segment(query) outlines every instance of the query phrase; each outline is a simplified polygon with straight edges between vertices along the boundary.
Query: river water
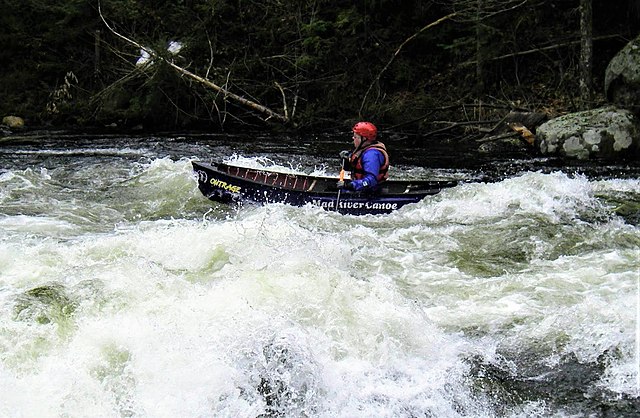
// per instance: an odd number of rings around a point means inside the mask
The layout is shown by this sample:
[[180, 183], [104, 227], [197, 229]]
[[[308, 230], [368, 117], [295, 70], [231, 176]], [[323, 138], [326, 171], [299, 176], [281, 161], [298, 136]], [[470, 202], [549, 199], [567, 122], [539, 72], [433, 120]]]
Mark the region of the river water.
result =
[[309, 206], [300, 208], [276, 204], [236, 208], [210, 202], [200, 194], [191, 171], [190, 159], [234, 161], [241, 164], [337, 176], [336, 153], [351, 141], [321, 136], [305, 139], [216, 135], [139, 137], [65, 135], [61, 133], [0, 143], [0, 417], [514, 417], [637, 416], [640, 412], [640, 304], [640, 166], [636, 163], [567, 165], [548, 159], [486, 159], [434, 145], [421, 154], [397, 144], [392, 177], [455, 177], [462, 184], [390, 215], [346, 216]]

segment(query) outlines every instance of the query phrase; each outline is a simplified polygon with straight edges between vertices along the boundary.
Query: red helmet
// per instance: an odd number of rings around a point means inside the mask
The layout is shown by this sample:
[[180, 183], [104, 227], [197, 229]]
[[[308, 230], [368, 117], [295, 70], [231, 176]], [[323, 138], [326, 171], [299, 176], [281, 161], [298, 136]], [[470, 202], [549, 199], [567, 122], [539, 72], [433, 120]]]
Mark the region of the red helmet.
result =
[[377, 130], [376, 126], [369, 122], [357, 122], [352, 129], [353, 132], [366, 138], [370, 140], [374, 140], [377, 135]]

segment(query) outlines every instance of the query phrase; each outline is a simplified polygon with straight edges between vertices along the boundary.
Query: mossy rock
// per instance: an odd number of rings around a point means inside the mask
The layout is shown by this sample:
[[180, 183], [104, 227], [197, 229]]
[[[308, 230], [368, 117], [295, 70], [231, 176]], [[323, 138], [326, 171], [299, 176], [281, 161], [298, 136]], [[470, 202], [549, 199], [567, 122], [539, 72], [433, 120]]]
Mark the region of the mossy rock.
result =
[[640, 152], [640, 121], [631, 111], [610, 106], [591, 110], [564, 115], [550, 120], [539, 127], [537, 131], [536, 143], [542, 154], [555, 154], [567, 157], [581, 159], [600, 158], [613, 159], [631, 157], [636, 157]]
[[633, 110], [637, 112], [640, 111], [640, 36], [627, 44], [610, 62], [605, 72], [605, 92], [608, 100], [621, 107]]

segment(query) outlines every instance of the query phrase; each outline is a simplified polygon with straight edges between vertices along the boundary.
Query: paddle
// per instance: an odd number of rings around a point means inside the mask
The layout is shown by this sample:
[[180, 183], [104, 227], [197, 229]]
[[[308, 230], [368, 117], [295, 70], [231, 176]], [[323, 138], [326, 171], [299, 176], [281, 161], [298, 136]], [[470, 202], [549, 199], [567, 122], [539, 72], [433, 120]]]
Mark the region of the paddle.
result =
[[[344, 181], [345, 170], [344, 169], [345, 159], [342, 159], [342, 163], [340, 172], [339, 177], [339, 181], [342, 182]], [[339, 201], [342, 188], [338, 188], [338, 192], [336, 202], [336, 212], [338, 209]]]

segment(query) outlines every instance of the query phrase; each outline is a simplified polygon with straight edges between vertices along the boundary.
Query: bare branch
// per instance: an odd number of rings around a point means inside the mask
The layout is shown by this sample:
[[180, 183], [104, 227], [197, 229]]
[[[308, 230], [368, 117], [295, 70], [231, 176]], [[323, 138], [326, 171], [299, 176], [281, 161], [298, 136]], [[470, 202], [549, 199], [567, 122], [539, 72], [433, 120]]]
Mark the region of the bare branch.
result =
[[210, 58], [208, 66], [205, 74], [205, 78], [208, 78], [209, 74], [210, 71], [213, 65], [213, 61], [214, 57], [213, 47], [210, 39], [208, 33], [207, 34], [207, 40], [209, 45], [210, 51]]
[[148, 53], [151, 58], [161, 60], [179, 73], [186, 76], [195, 81], [218, 92], [223, 94], [225, 99], [229, 99], [241, 105], [267, 115], [267, 120], [274, 119], [282, 123], [288, 123], [289, 119], [258, 103], [248, 100], [221, 87], [209, 80], [193, 73], [186, 69], [181, 67], [161, 56], [151, 49], [119, 33], [109, 25], [102, 14], [100, 1], [98, 7], [99, 14], [101, 19], [106, 26], [113, 34], [140, 49]]
[[[574, 45], [580, 44], [581, 40], [575, 40], [533, 49], [511, 53], [494, 57], [488, 59], [488, 61], [494, 61], [537, 53], [543, 52], [547, 51], [566, 47]], [[604, 40], [616, 38], [621, 38], [621, 36], [617, 34], [612, 35], [606, 35], [598, 37], [593, 38], [594, 41]], [[468, 61], [458, 64], [458, 67], [464, 67], [469, 65], [473, 65], [477, 63], [477, 61], [473, 60], [472, 61]]]
[[449, 0], [436, 0], [436, 2], [450, 8], [456, 12], [456, 21], [461, 22], [476, 22], [489, 19], [497, 15], [511, 11], [526, 5], [532, 0], [480, 0], [457, 0], [453, 1]]
[[371, 83], [368, 88], [363, 98], [359, 111], [360, 116], [362, 116], [362, 112], [366, 102], [368, 96], [375, 83], [379, 82], [381, 76], [387, 69], [391, 64], [404, 46], [409, 42], [417, 37], [421, 33], [428, 29], [441, 23], [451, 18], [456, 15], [456, 13], [452, 13], [448, 15], [441, 18], [436, 21], [429, 24], [425, 26], [401, 43], [387, 63], [378, 74]]
[[288, 111], [286, 97], [284, 90], [281, 85], [277, 82], [275, 82], [276, 87], [280, 90], [282, 96], [283, 102], [283, 110], [285, 118], [288, 118]]

